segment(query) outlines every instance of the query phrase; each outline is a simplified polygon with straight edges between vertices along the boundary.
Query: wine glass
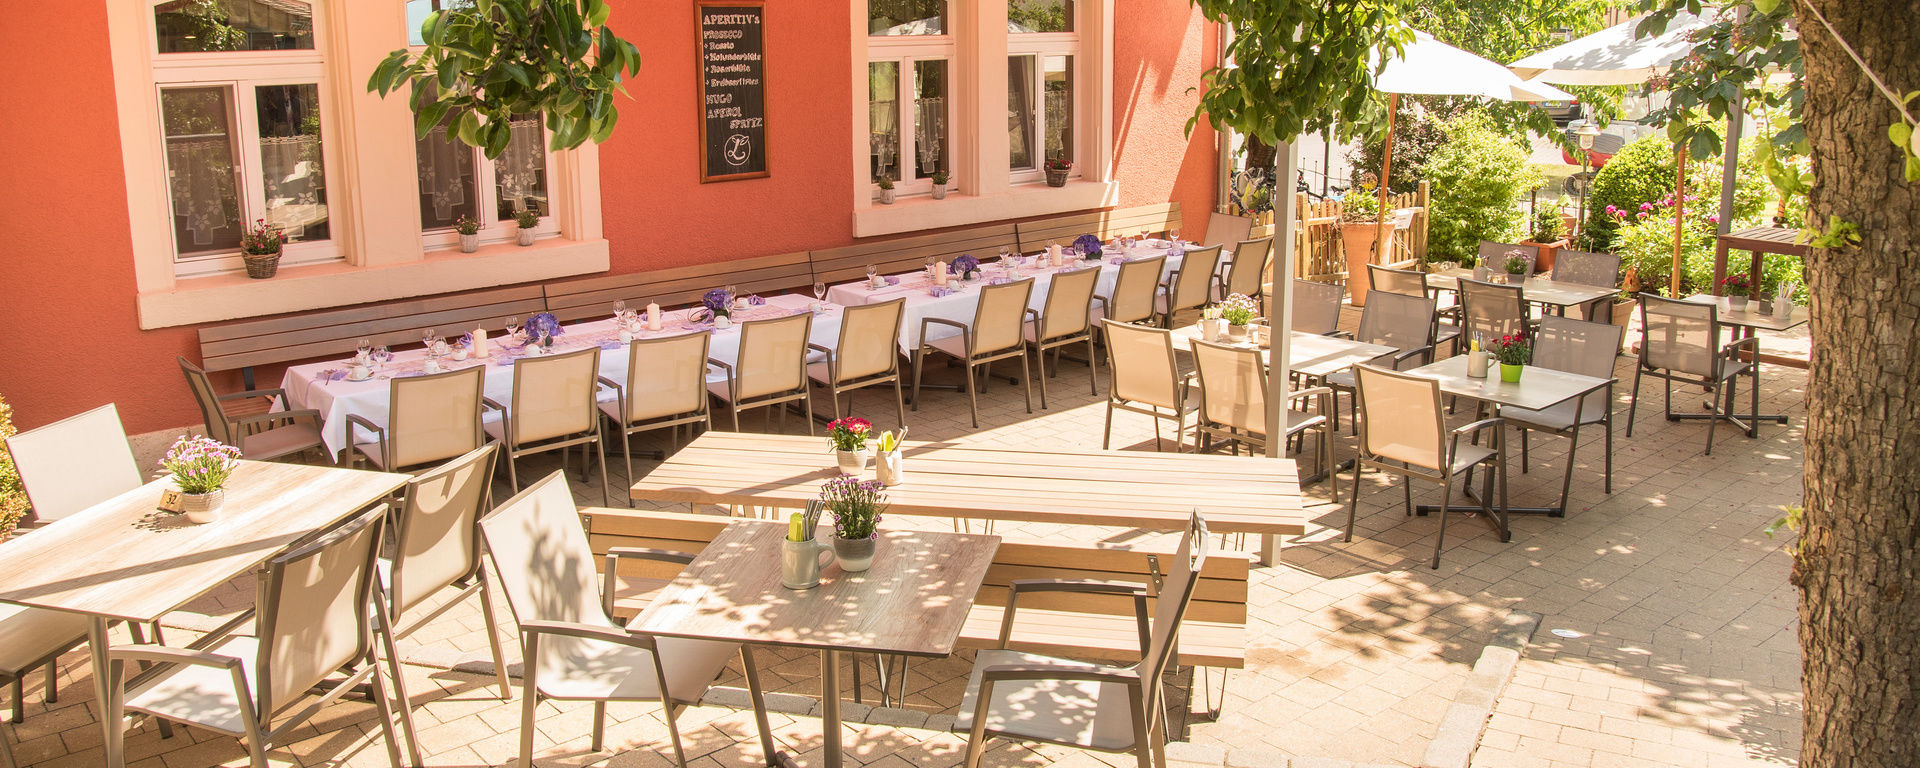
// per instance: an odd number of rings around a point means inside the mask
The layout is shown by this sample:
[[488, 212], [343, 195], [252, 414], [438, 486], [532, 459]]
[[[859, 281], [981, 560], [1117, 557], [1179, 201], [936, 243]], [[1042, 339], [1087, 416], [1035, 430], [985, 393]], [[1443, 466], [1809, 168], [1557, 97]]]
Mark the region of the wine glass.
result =
[[520, 321], [518, 317], [511, 315], [505, 318], [503, 325], [506, 334], [510, 339], [520, 329]]
[[938, 259], [933, 255], [927, 255], [924, 260], [926, 270], [930, 277], [933, 272]]
[[627, 310], [627, 306], [625, 300], [616, 300], [613, 305], [613, 313], [616, 321], [624, 319]]
[[870, 284], [878, 275], [878, 266], [873, 264], [868, 264], [865, 268], [865, 273]]
[[1180, 237], [1180, 231], [1177, 227], [1172, 229], [1167, 230], [1167, 235], [1170, 241], [1177, 243], [1181, 242]]
[[356, 360], [368, 360], [372, 345], [370, 339], [366, 338], [361, 338], [356, 341]]
[[817, 301], [823, 301], [827, 291], [827, 285], [822, 281], [816, 281], [812, 287], [812, 291]]
[[377, 365], [383, 366], [392, 359], [393, 355], [387, 345], [382, 344], [373, 347], [371, 354], [372, 361]]

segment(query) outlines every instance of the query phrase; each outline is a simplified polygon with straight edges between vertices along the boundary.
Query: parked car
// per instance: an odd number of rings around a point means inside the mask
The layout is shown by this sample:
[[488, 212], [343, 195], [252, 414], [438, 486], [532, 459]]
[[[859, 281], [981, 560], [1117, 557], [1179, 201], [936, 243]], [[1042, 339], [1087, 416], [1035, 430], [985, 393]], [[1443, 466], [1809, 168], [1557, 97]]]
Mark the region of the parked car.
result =
[[1556, 125], [1564, 126], [1572, 121], [1581, 117], [1583, 113], [1582, 106], [1578, 100], [1561, 101], [1556, 100], [1541, 102], [1541, 106], [1549, 115]]

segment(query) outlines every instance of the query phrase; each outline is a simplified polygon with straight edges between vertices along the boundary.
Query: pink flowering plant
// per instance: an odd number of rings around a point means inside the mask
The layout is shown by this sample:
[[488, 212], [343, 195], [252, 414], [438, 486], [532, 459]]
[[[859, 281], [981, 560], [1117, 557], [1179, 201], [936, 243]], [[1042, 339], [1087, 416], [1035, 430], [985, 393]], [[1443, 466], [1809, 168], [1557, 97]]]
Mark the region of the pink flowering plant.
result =
[[244, 254], [257, 256], [272, 255], [280, 253], [286, 240], [284, 232], [276, 225], [269, 224], [263, 219], [256, 219], [255, 224], [241, 235], [241, 247]]
[[1227, 296], [1225, 300], [1219, 305], [1220, 317], [1226, 320], [1231, 326], [1243, 326], [1249, 324], [1258, 313], [1258, 305], [1252, 298], [1243, 294], [1235, 293]]
[[858, 479], [850, 475], [842, 475], [825, 482], [819, 498], [833, 518], [834, 534], [837, 538], [852, 540], [872, 539], [877, 537], [877, 525], [886, 506], [884, 488], [878, 481]]
[[870, 421], [855, 417], [846, 417], [831, 422], [828, 426], [829, 437], [835, 450], [840, 451], [857, 451], [864, 448], [873, 431]]
[[220, 490], [237, 466], [241, 453], [239, 449], [204, 436], [180, 438], [161, 460], [159, 466], [170, 474], [174, 482], [183, 493], [202, 494]]

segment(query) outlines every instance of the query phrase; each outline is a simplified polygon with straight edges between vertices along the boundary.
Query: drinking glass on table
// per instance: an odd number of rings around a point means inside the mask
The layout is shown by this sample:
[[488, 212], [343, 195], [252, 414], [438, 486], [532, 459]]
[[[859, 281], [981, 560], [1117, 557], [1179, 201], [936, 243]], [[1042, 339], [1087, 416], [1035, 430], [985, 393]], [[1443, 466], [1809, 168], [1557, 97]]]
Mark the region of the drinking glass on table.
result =
[[508, 341], [513, 338], [520, 328], [520, 319], [516, 316], [509, 316], [504, 319], [503, 327]]
[[1167, 230], [1167, 236], [1170, 241], [1174, 243], [1180, 243], [1180, 230], [1176, 228]]
[[625, 300], [616, 300], [613, 305], [613, 315], [617, 322], [624, 321], [627, 309]]
[[877, 265], [869, 264], [865, 268], [865, 274], [870, 284], [878, 275], [878, 270]]
[[827, 291], [827, 285], [822, 281], [816, 281], [812, 287], [813, 294], [817, 301], [823, 301]]
[[393, 356], [388, 346], [383, 344], [373, 347], [371, 354], [371, 360], [377, 365], [384, 366], [387, 362], [391, 361]]
[[931, 278], [933, 274], [937, 260], [936, 256], [932, 255], [927, 255], [924, 260], [925, 267], [928, 277]]
[[361, 338], [356, 341], [356, 353], [355, 357], [356, 361], [363, 361], [368, 360], [372, 347], [370, 339], [366, 338]]

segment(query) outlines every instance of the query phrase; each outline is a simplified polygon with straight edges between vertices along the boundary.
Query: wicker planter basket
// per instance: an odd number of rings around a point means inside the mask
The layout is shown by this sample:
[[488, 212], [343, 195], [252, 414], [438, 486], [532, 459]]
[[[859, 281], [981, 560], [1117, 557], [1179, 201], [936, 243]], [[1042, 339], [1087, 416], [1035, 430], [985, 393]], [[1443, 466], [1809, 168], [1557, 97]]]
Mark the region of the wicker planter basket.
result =
[[274, 277], [276, 273], [281, 254], [275, 253], [263, 255], [242, 254], [244, 264], [249, 277], [255, 279], [265, 279]]

